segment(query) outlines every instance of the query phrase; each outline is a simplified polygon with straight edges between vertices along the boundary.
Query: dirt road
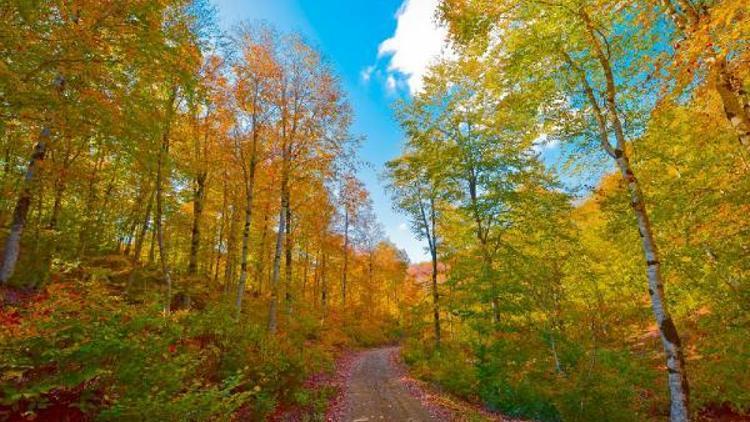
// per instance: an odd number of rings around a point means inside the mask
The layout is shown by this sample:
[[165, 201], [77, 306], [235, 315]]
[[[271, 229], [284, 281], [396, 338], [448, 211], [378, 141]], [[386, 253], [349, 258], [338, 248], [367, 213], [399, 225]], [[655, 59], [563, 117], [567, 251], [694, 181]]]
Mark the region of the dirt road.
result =
[[429, 409], [411, 394], [402, 380], [403, 370], [394, 364], [392, 357], [399, 350], [394, 347], [372, 349], [363, 353], [354, 364], [351, 374], [345, 386], [345, 393], [341, 420], [347, 422], [407, 421], [419, 422], [426, 421], [445, 420], [440, 417], [432, 415]]

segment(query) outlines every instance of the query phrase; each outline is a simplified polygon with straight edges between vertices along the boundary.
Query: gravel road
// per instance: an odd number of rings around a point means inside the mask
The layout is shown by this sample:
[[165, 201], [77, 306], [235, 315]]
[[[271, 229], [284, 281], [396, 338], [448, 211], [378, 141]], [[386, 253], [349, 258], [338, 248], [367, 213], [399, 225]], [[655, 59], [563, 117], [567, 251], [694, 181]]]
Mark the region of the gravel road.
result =
[[345, 422], [411, 421], [416, 422], [442, 420], [431, 414], [430, 410], [411, 394], [402, 380], [403, 371], [394, 364], [392, 357], [398, 349], [393, 347], [375, 349], [364, 352], [354, 364], [349, 378], [346, 382], [341, 420]]

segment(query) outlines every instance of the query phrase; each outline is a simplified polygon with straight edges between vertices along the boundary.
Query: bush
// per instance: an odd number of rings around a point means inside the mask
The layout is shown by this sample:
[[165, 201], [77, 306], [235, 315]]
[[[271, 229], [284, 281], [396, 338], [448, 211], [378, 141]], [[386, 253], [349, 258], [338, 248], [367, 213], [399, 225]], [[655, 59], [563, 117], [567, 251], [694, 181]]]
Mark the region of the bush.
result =
[[231, 415], [241, 409], [250, 418], [261, 421], [282, 401], [293, 401], [310, 371], [331, 366], [331, 356], [318, 346], [306, 344], [303, 336], [268, 338], [262, 325], [247, 317], [238, 323], [231, 308], [215, 302], [200, 311], [176, 311], [166, 318], [162, 313], [161, 298], [154, 296], [142, 304], [130, 305], [109, 291], [106, 283], [93, 282], [53, 283], [22, 308], [2, 310], [4, 328], [0, 338], [5, 350], [0, 359], [2, 390], [0, 413], [54, 418], [79, 412], [104, 420], [203, 420]]
[[499, 338], [488, 344], [478, 344], [474, 346], [477, 357], [477, 368], [479, 383], [479, 394], [483, 403], [491, 409], [498, 411], [509, 416], [545, 421], [555, 421], [560, 420], [560, 415], [553, 403], [551, 395], [545, 390], [545, 386], [549, 385], [550, 379], [545, 379], [549, 371], [542, 366], [547, 363], [532, 354], [530, 350], [521, 346], [527, 343], [511, 339]]
[[623, 421], [643, 420], [654, 414], [654, 409], [647, 407], [647, 403], [663, 404], [664, 400], [651, 393], [659, 388], [649, 362], [628, 352], [599, 349], [587, 352], [574, 342], [557, 339], [556, 349], [562, 372], [558, 372], [553, 356], [544, 345], [545, 338], [506, 333], [473, 343], [445, 343], [439, 350], [414, 340], [407, 341], [402, 350], [404, 360], [418, 378], [437, 384], [448, 392], [471, 401], [480, 402], [490, 409], [511, 417], [542, 421], [590, 421], [594, 420]]
[[470, 354], [455, 344], [444, 343], [439, 350], [431, 346], [427, 346], [415, 340], [408, 340], [402, 350], [402, 355], [407, 365], [411, 366], [415, 375], [419, 378], [438, 385], [453, 395], [466, 398], [476, 397], [475, 393], [478, 382], [475, 369]]

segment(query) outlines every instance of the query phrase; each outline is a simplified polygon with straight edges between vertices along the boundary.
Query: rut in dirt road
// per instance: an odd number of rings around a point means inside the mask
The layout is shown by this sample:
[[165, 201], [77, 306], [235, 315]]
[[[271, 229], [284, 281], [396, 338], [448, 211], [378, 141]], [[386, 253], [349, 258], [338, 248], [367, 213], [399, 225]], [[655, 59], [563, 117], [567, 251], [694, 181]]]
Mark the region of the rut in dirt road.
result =
[[393, 364], [391, 357], [397, 352], [398, 348], [392, 347], [371, 350], [363, 353], [352, 369], [351, 376], [345, 387], [344, 411], [342, 420], [346, 422], [405, 421], [411, 421], [416, 422], [442, 420], [442, 418], [434, 417], [422, 403], [411, 395], [401, 380], [402, 371]]

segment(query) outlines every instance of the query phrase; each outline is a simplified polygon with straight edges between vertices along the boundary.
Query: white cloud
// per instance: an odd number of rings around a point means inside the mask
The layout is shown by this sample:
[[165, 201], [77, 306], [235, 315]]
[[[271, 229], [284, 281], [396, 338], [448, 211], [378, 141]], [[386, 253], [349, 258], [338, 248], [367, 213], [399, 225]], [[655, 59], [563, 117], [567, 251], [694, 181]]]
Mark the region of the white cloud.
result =
[[396, 15], [397, 25], [394, 35], [379, 44], [378, 57], [390, 57], [388, 67], [389, 77], [386, 82], [395, 88], [396, 84], [395, 73], [402, 74], [412, 94], [421, 90], [423, 84], [422, 79], [431, 63], [440, 55], [446, 45], [447, 29], [437, 23], [436, 16], [437, 8], [440, 0], [404, 0]]
[[395, 77], [391, 74], [389, 74], [386, 79], [386, 87], [388, 94], [392, 94], [396, 92], [397, 83]]
[[407, 231], [408, 229], [407, 224], [405, 223], [401, 223], [398, 227], [399, 230], [402, 231]]
[[373, 73], [375, 70], [375, 66], [371, 65], [362, 70], [360, 74], [361, 78], [365, 83], [369, 82], [372, 77]]

